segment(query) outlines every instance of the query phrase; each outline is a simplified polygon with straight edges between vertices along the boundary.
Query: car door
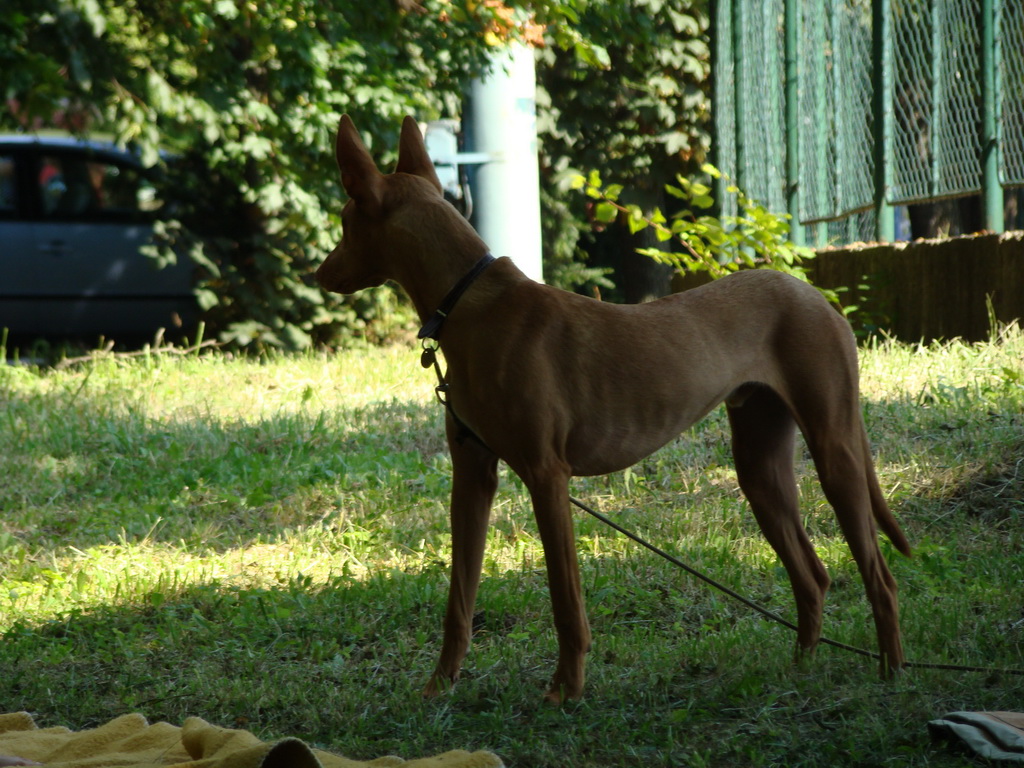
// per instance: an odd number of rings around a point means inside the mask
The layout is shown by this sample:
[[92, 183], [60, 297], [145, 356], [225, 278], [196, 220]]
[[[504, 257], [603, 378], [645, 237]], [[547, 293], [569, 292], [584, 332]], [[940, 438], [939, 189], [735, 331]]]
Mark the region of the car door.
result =
[[29, 219], [29, 201], [23, 181], [27, 177], [26, 156], [18, 147], [2, 147], [0, 151], [0, 336], [5, 329], [16, 334], [39, 323], [38, 305], [35, 299], [39, 291], [39, 273], [35, 266], [36, 254], [34, 228]]
[[38, 269], [45, 276], [39, 297], [48, 310], [38, 332], [46, 334], [109, 335], [139, 332], [172, 320], [161, 315], [161, 296], [188, 294], [188, 288], [174, 271], [161, 271], [139, 250], [151, 241], [154, 210], [159, 201], [154, 189], [136, 166], [112, 156], [96, 153], [61, 151], [42, 151], [38, 158], [38, 196], [41, 211], [34, 227]]

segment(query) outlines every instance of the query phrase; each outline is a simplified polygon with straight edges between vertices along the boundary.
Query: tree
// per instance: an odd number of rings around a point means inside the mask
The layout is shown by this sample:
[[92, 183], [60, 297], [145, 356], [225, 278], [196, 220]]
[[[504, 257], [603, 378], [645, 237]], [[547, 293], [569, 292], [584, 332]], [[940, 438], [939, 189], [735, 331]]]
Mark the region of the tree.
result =
[[[637, 204], [649, 212], [664, 205], [664, 185], [675, 183], [678, 174], [695, 174], [705, 158], [710, 141], [708, 81], [709, 73], [708, 16], [706, 0], [593, 0], [581, 10], [576, 27], [580, 35], [607, 50], [609, 70], [597, 73], [578, 64], [557, 45], [542, 51], [540, 73], [542, 91], [538, 118], [550, 209], [585, 231], [590, 214], [581, 208], [582, 198], [564, 195], [573, 176], [594, 170], [626, 187], [622, 202]], [[617, 267], [619, 290], [616, 298], [636, 302], [667, 291], [670, 270], [635, 252], [635, 248], [657, 246], [651, 231], [632, 233], [624, 220], [605, 227], [599, 224], [588, 248], [598, 264]], [[553, 253], [552, 271], [566, 270], [593, 281], [593, 273], [582, 273], [574, 260], [572, 242], [554, 243], [556, 233], [549, 232], [549, 253]]]
[[9, 109], [0, 111], [0, 128], [58, 126], [77, 132], [105, 132], [137, 150], [147, 164], [157, 163], [161, 150], [177, 156], [167, 171], [177, 193], [180, 220], [161, 226], [163, 258], [191, 256], [203, 269], [196, 289], [209, 326], [224, 340], [296, 348], [336, 337], [342, 329], [382, 334], [395, 304], [390, 288], [383, 288], [348, 299], [325, 294], [310, 282], [315, 266], [340, 237], [340, 191], [333, 161], [333, 140], [340, 113], [351, 112], [373, 148], [384, 147], [380, 160], [388, 163], [402, 115], [430, 118], [456, 110], [465, 81], [483, 71], [499, 7], [478, 4], [470, 10], [439, 0], [388, 5], [341, 0], [8, 0], [0, 21], [0, 86]]
[[[324, 293], [310, 281], [315, 267], [340, 238], [341, 192], [332, 159], [335, 129], [341, 112], [351, 113], [380, 164], [390, 164], [401, 116], [414, 113], [420, 119], [457, 115], [466, 83], [486, 70], [492, 46], [512, 37], [547, 41], [541, 75], [551, 104], [540, 106], [545, 158], [553, 171], [597, 167], [622, 180], [650, 178], [646, 188], [656, 190], [701, 158], [706, 144], [704, 80], [707, 71], [704, 3], [681, 0], [536, 0], [515, 4], [494, 0], [394, 0], [393, 4], [332, 0], [7, 0], [0, 16], [0, 88], [8, 109], [0, 109], [0, 129], [58, 126], [79, 133], [106, 133], [137, 150], [146, 163], [157, 163], [163, 150], [175, 158], [165, 169], [177, 203], [178, 219], [161, 224], [158, 259], [191, 258], [201, 267], [196, 289], [209, 331], [228, 342], [299, 348], [356, 334], [378, 340], [413, 317], [388, 286], [345, 298]], [[563, 273], [584, 219], [548, 187], [546, 220], [559, 222]], [[605, 78], [592, 67], [612, 64]]]

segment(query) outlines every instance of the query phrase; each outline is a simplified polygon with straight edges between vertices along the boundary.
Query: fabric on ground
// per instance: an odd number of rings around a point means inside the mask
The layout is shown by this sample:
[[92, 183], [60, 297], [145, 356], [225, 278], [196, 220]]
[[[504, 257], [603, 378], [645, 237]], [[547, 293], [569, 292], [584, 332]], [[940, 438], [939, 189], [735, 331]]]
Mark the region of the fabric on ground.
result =
[[123, 715], [95, 729], [74, 732], [64, 727], [38, 728], [29, 713], [0, 714], [0, 755], [14, 756], [61, 768], [144, 768], [171, 766], [178, 768], [397, 768], [503, 768], [503, 762], [495, 755], [486, 751], [469, 752], [457, 750], [430, 757], [406, 760], [393, 756], [384, 756], [365, 763], [309, 747], [299, 739], [289, 738], [274, 742], [263, 742], [248, 731], [219, 728], [196, 717], [188, 718], [181, 728], [161, 721], [150, 725], [141, 714]]
[[1006, 712], [969, 712], [961, 711], [946, 714], [942, 718], [928, 722], [928, 727], [934, 738], [947, 738], [954, 736], [959, 738], [978, 754], [989, 759], [1021, 762], [1024, 763], [1024, 713]]

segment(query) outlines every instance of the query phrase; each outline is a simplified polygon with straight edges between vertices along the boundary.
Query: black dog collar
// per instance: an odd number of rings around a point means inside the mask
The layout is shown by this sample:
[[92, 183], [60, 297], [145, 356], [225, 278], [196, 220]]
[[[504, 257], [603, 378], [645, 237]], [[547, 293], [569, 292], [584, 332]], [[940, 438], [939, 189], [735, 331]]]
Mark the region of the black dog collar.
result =
[[444, 298], [434, 314], [419, 331], [418, 338], [422, 339], [429, 338], [437, 340], [440, 335], [441, 328], [446, 318], [462, 295], [482, 272], [497, 259], [488, 252], [457, 282]]

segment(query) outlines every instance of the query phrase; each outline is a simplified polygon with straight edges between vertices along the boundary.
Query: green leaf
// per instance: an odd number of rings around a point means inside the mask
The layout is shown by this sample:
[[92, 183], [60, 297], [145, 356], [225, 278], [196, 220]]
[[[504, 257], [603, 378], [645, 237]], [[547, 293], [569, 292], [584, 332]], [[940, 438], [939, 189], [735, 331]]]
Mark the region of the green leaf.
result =
[[216, 0], [213, 6], [213, 12], [217, 15], [229, 20], [236, 18], [238, 15], [238, 6], [235, 0]]
[[216, 306], [219, 301], [219, 297], [217, 293], [211, 290], [205, 289], [197, 289], [195, 292], [195, 296], [199, 307], [203, 310], [208, 310]]
[[589, 66], [601, 69], [606, 69], [610, 68], [611, 60], [607, 49], [590, 41], [579, 40], [575, 44], [574, 49], [578, 60]]
[[618, 209], [611, 203], [602, 201], [595, 206], [594, 213], [595, 220], [605, 223], [610, 223], [616, 220], [618, 213]]

